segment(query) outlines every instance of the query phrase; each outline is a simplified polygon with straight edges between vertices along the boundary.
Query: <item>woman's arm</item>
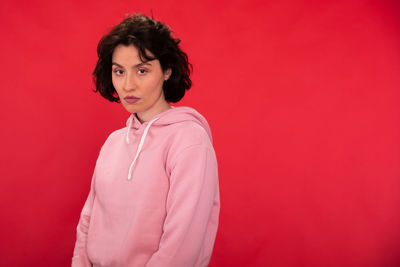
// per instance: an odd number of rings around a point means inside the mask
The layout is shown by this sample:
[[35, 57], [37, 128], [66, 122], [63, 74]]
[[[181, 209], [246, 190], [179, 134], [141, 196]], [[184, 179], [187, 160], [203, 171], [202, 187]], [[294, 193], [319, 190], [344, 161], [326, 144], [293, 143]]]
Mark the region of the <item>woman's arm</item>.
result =
[[92, 265], [89, 260], [87, 256], [86, 243], [87, 245], [87, 237], [90, 220], [91, 212], [94, 200], [95, 194], [94, 186], [95, 174], [93, 174], [90, 191], [83, 208], [81, 213], [79, 222], [77, 228], [77, 237], [73, 254], [72, 261], [72, 267], [91, 267]]
[[152, 256], [145, 267], [183, 267], [206, 266], [210, 260], [218, 225], [219, 207], [219, 189], [217, 163], [214, 151], [213, 149], [203, 144], [190, 146], [181, 152], [172, 163], [170, 182], [170, 188], [167, 200], [167, 214], [163, 228], [163, 233], [158, 250]]

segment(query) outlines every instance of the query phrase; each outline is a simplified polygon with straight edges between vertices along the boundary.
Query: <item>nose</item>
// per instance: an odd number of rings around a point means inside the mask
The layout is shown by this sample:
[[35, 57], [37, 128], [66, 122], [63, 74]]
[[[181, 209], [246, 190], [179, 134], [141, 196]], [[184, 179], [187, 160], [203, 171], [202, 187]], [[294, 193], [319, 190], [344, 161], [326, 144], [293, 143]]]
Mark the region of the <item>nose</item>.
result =
[[131, 91], [136, 89], [137, 87], [137, 85], [135, 79], [134, 74], [130, 72], [127, 72], [127, 73], [124, 80], [123, 89], [126, 91]]

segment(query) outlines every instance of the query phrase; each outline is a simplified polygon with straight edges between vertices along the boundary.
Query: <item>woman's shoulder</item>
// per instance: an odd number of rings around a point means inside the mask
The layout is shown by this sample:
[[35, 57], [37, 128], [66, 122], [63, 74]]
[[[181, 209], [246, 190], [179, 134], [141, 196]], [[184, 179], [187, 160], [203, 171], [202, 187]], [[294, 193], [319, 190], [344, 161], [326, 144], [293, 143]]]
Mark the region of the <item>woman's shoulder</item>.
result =
[[171, 136], [172, 142], [174, 146], [178, 146], [184, 148], [189, 146], [202, 145], [209, 146], [213, 144], [207, 131], [203, 126], [198, 123], [194, 121], [185, 121], [169, 125], [170, 130], [169, 131]]
[[111, 132], [108, 136], [106, 140], [106, 143], [108, 140], [117, 139], [115, 138], [119, 139], [125, 137], [126, 131], [127, 128], [125, 127], [118, 129]]
[[117, 147], [122, 146], [126, 139], [126, 127], [112, 131], [109, 135], [108, 135], [103, 144], [101, 147], [100, 152], [106, 149], [109, 149], [113, 147]]
[[192, 158], [194, 154], [198, 161], [205, 156], [210, 155], [214, 155], [214, 149], [212, 143], [211, 137], [205, 128], [200, 124], [195, 121], [184, 121], [168, 126], [170, 135], [169, 141], [167, 163], [167, 167], [171, 170], [177, 163], [179, 159], [183, 160], [188, 157]]
[[207, 121], [200, 113], [191, 107], [182, 106], [180, 107], [175, 107], [161, 115], [159, 120], [158, 125], [165, 126], [170, 136], [174, 140], [175, 145], [184, 146], [190, 145], [203, 144], [210, 145], [212, 141], [211, 131]]

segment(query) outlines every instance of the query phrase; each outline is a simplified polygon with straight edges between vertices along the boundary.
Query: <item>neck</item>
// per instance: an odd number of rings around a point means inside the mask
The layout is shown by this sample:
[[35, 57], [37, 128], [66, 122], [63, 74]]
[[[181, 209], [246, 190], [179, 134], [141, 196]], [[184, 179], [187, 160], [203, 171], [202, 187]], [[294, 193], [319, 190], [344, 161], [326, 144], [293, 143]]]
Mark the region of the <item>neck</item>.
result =
[[148, 112], [145, 113], [143, 112], [136, 113], [136, 116], [141, 123], [143, 123], [149, 121], [154, 117], [159, 114], [171, 108], [170, 104], [169, 103], [165, 101], [163, 104], [158, 106], [157, 109], [152, 110], [150, 113]]

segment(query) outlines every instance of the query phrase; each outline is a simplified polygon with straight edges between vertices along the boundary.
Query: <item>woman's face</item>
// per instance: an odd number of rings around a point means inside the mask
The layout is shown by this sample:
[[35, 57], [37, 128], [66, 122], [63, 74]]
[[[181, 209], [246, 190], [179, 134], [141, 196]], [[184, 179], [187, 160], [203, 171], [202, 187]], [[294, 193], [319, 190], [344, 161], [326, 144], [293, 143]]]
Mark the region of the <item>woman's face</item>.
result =
[[[163, 91], [163, 84], [170, 76], [172, 70], [163, 71], [159, 62], [157, 59], [145, 62], [141, 61], [137, 48], [133, 45], [126, 46], [121, 44], [114, 49], [112, 57], [112, 82], [121, 102], [128, 112], [137, 114], [140, 121], [148, 121], [154, 116], [170, 108], [169, 104], [165, 99]], [[146, 51], [149, 56], [154, 56], [148, 51]]]

